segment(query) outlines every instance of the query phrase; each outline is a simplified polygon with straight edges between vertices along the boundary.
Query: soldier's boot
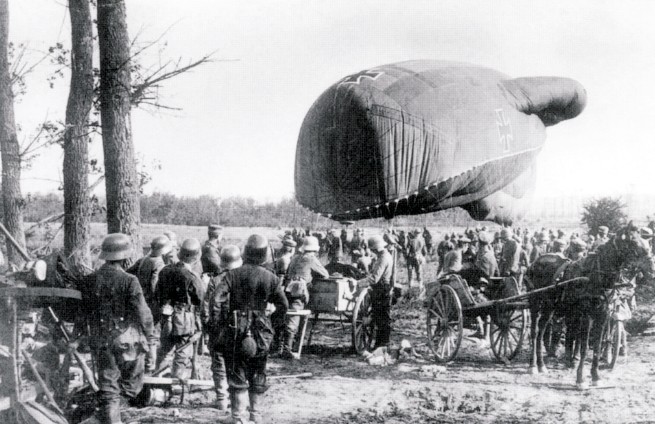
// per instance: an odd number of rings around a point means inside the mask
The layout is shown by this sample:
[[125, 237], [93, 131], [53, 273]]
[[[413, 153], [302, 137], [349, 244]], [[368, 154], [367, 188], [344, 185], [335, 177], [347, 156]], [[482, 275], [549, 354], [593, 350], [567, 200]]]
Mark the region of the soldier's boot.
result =
[[217, 395], [215, 403], [215, 407], [219, 412], [220, 417], [226, 416], [225, 417], [229, 416], [229, 403], [223, 391], [217, 388], [216, 393]]
[[280, 356], [282, 359], [286, 359], [291, 360], [295, 358], [292, 352], [293, 350], [293, 346], [295, 337], [295, 333], [290, 330], [289, 328], [285, 328], [283, 341], [282, 346], [282, 352]]
[[217, 421], [222, 423], [231, 424], [248, 424], [248, 413], [247, 409], [249, 401], [248, 389], [230, 389], [231, 416], [225, 418], [219, 417]]
[[103, 402], [100, 406], [98, 413], [98, 418], [101, 424], [123, 424], [121, 419], [120, 410], [120, 399], [113, 399]]
[[255, 424], [261, 424], [262, 420], [262, 415], [259, 409], [260, 394], [251, 391], [249, 392], [250, 406], [250, 415], [249, 417], [251, 422]]

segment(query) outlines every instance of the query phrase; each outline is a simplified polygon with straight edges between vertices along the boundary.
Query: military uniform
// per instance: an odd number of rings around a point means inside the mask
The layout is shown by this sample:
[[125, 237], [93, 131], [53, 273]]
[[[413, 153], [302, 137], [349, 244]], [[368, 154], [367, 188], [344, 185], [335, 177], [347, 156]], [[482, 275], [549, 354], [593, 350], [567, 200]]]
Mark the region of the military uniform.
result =
[[540, 241], [534, 245], [530, 253], [530, 264], [532, 264], [541, 256], [547, 253], [547, 243], [544, 241]]
[[193, 344], [180, 351], [176, 349], [188, 342], [192, 335], [199, 330], [196, 313], [204, 296], [203, 285], [198, 275], [191, 271], [191, 266], [181, 261], [174, 265], [168, 265], [160, 272], [159, 291], [159, 299], [162, 306], [162, 326], [161, 343], [158, 355], [158, 362], [161, 363], [164, 358], [172, 349], [176, 348], [173, 361], [173, 375], [180, 378], [188, 378], [188, 370], [190, 369]]
[[[136, 276], [141, 286], [144, 297], [153, 317], [154, 326], [153, 329], [153, 338], [158, 345], [161, 333], [160, 308], [157, 289], [159, 280], [159, 275], [161, 271], [165, 266], [162, 256], [147, 256], [137, 260], [134, 265], [127, 270], [128, 273]], [[146, 368], [149, 370], [154, 370], [157, 350], [153, 345], [148, 354], [146, 361]]]
[[212, 276], [217, 274], [220, 270], [220, 246], [218, 240], [206, 240], [206, 241], [202, 248], [201, 254], [201, 258], [200, 262], [202, 267], [202, 273], [207, 273]]
[[481, 276], [488, 280], [492, 277], [496, 277], [499, 273], [498, 265], [492, 248], [488, 245], [484, 246], [483, 244], [480, 248], [477, 253], [475, 264], [476, 269], [480, 272]]
[[503, 276], [513, 276], [517, 277], [521, 275], [520, 263], [521, 251], [522, 249], [519, 243], [515, 240], [510, 238], [504, 242], [499, 263], [500, 275]]
[[463, 268], [462, 253], [462, 249], [456, 248], [446, 253], [444, 257], [443, 265], [441, 271], [443, 275], [455, 273], [459, 273]]
[[[309, 301], [309, 295], [307, 287], [315, 277], [320, 278], [329, 278], [329, 273], [314, 254], [304, 254], [293, 258], [288, 270], [285, 288], [285, 292], [289, 305], [289, 309], [294, 311], [303, 310]], [[284, 351], [287, 356], [291, 353], [296, 334], [300, 323], [300, 316], [287, 316], [286, 319], [284, 333]]]
[[423, 234], [423, 238], [425, 242], [426, 250], [426, 251], [428, 255], [432, 255], [433, 251], [433, 238], [431, 232], [426, 228], [424, 228]]
[[[258, 265], [246, 263], [242, 267], [229, 271], [224, 275], [223, 280], [227, 286], [228, 295], [225, 301], [216, 307], [221, 320], [220, 327], [226, 330], [219, 337], [219, 347], [224, 355], [229, 389], [231, 393], [233, 419], [244, 419], [245, 405], [250, 401], [251, 420], [254, 420], [253, 414], [257, 414], [257, 397], [266, 391], [266, 366], [269, 349], [273, 334], [271, 322], [265, 311], [267, 303], [273, 303], [278, 311], [285, 315], [288, 303], [278, 279], [273, 273]], [[244, 341], [250, 334], [256, 343], [255, 352], [244, 352]]]
[[84, 283], [81, 287], [85, 312], [91, 331], [91, 347], [97, 358], [100, 413], [100, 422], [105, 423], [120, 423], [120, 398], [121, 394], [131, 398], [135, 397], [142, 389], [145, 360], [144, 354], [149, 348], [149, 343], [153, 338], [153, 318], [144, 298], [138, 278], [111, 264], [103, 264], [100, 269], [84, 278]]
[[288, 252], [283, 254], [276, 259], [275, 264], [275, 274], [283, 280], [286, 275], [293, 257], [294, 256], [292, 252]]
[[225, 303], [229, 299], [228, 288], [223, 279], [228, 270], [222, 270], [209, 281], [207, 290], [202, 303], [201, 314], [201, 319], [205, 330], [209, 336], [209, 346], [212, 359], [211, 370], [217, 396], [217, 401], [220, 409], [225, 409], [227, 405], [227, 380], [225, 363], [223, 355], [219, 348], [219, 336], [222, 323], [227, 322], [227, 317], [221, 315], [220, 305]]
[[391, 324], [390, 310], [391, 308], [391, 297], [393, 266], [393, 259], [388, 250], [382, 249], [377, 252], [377, 259], [373, 265], [370, 275], [363, 279], [358, 281], [358, 287], [371, 287], [372, 320], [376, 328], [376, 347], [388, 346], [390, 340]]
[[418, 234], [415, 234], [408, 242], [406, 259], [408, 274], [408, 284], [411, 288], [412, 276], [412, 271], [415, 271], [417, 280], [420, 286], [422, 286], [422, 267], [425, 262], [426, 245], [422, 237]]
[[328, 245], [327, 249], [328, 257], [328, 262], [340, 262], [342, 257], [343, 252], [341, 239], [335, 235], [329, 235], [327, 241], [328, 239]]

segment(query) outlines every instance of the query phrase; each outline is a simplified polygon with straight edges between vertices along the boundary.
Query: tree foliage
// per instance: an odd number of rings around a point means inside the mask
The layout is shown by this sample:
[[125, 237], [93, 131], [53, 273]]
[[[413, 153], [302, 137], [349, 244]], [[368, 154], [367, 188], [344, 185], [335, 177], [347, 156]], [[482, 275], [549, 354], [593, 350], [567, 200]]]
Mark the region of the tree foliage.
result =
[[615, 198], [609, 197], [601, 197], [601, 198], [590, 200], [583, 205], [583, 211], [581, 221], [582, 224], [587, 226], [591, 234], [597, 234], [599, 226], [607, 226], [611, 232], [614, 232], [624, 225], [627, 217], [625, 210], [626, 206], [622, 201], [620, 197]]

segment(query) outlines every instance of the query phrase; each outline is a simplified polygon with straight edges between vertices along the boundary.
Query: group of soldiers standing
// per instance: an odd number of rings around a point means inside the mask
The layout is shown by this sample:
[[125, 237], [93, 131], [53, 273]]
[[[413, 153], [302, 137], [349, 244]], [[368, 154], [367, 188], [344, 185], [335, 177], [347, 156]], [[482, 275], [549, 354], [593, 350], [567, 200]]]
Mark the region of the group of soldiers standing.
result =
[[[122, 405], [134, 399], [142, 389], [144, 373], [157, 373], [166, 368], [166, 357], [173, 353], [171, 375], [182, 380], [189, 378], [195, 341], [207, 335], [217, 399], [217, 409], [221, 411], [218, 421], [240, 423], [260, 420], [259, 401], [266, 388], [266, 365], [269, 348], [274, 336], [274, 330], [266, 310], [268, 304], [274, 305], [278, 319], [283, 320], [289, 305], [280, 281], [270, 267], [269, 242], [264, 236], [253, 235], [247, 240], [243, 253], [234, 245], [221, 245], [222, 228], [216, 224], [208, 227], [208, 239], [204, 245], [192, 238], [185, 240], [179, 245], [174, 234], [170, 232], [152, 239], [150, 252], [128, 267], [133, 250], [130, 238], [122, 234], [110, 234], [103, 240], [100, 258], [105, 261], [98, 270], [84, 279], [82, 286], [85, 324], [90, 327], [91, 348], [98, 365], [98, 420], [102, 423], [121, 423], [120, 410]], [[232, 413], [228, 413], [228, 394]]]
[[[269, 352], [286, 359], [294, 359], [293, 346], [301, 317], [286, 312], [305, 309], [309, 300], [309, 288], [315, 278], [327, 278], [349, 251], [351, 265], [346, 265], [357, 271], [351, 281], [359, 289], [370, 288], [373, 322], [376, 328], [376, 347], [386, 347], [390, 342], [391, 323], [390, 312], [395, 270], [394, 254], [401, 253], [407, 262], [409, 287], [415, 274], [421, 288], [426, 256], [437, 254], [439, 275], [462, 274], [472, 284], [484, 284], [494, 277], [513, 276], [520, 282], [527, 268], [541, 255], [549, 253], [576, 260], [608, 241], [608, 228], [603, 227], [585, 242], [574, 232], [567, 241], [564, 231], [537, 231], [503, 228], [494, 235], [484, 227], [459, 234], [447, 234], [433, 252], [433, 238], [428, 229], [405, 231], [386, 230], [383, 235], [365, 238], [363, 230], [356, 229], [350, 241], [335, 229], [320, 238], [301, 230], [290, 231], [283, 237], [281, 250], [274, 254], [267, 238], [256, 234], [249, 237], [242, 252], [236, 245], [222, 245], [222, 226], [209, 225], [207, 241], [202, 246], [197, 239], [187, 239], [178, 245], [175, 234], [168, 232], [153, 239], [147, 255], [130, 264], [133, 249], [129, 236], [111, 233], [103, 240], [100, 258], [106, 262], [94, 273], [84, 278], [82, 286], [85, 325], [90, 327], [91, 348], [98, 365], [99, 406], [98, 417], [102, 423], [121, 424], [120, 407], [141, 392], [144, 373], [157, 373], [166, 368], [167, 356], [172, 356], [171, 376], [184, 380], [190, 377], [195, 340], [206, 340], [217, 397], [216, 406], [222, 413], [218, 420], [233, 422], [260, 422], [259, 402], [266, 389], [266, 366]], [[643, 240], [652, 241], [652, 233], [642, 228]], [[328, 263], [325, 267], [319, 258], [322, 253], [327, 255]], [[272, 314], [266, 310], [271, 303], [275, 308]]]

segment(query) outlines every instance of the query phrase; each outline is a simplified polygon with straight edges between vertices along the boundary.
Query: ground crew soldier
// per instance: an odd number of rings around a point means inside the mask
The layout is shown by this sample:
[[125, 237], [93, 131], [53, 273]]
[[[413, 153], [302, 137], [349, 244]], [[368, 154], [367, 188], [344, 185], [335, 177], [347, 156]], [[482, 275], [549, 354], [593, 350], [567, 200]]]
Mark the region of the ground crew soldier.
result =
[[[294, 311], [303, 310], [305, 306], [309, 301], [309, 297], [308, 286], [314, 278], [329, 278], [329, 274], [318, 258], [317, 253], [319, 249], [318, 240], [314, 236], [309, 236], [304, 239], [302, 249], [303, 253], [293, 258], [288, 269], [284, 292], [287, 298], [289, 305], [289, 309]], [[292, 352], [293, 345], [300, 322], [300, 316], [287, 316], [285, 324], [282, 358], [287, 359], [294, 359]]]
[[[158, 367], [169, 352], [175, 348], [172, 370], [173, 377], [185, 379], [189, 377], [193, 345], [188, 343], [191, 337], [199, 330], [196, 313], [199, 309], [204, 296], [204, 291], [200, 276], [193, 272], [194, 265], [199, 261], [201, 246], [197, 239], [184, 240], [179, 252], [179, 262], [174, 265], [167, 266], [160, 272], [159, 289], [159, 297], [161, 306], [162, 324], [162, 331], [158, 356]], [[187, 344], [184, 349], [179, 349]]]
[[433, 238], [431, 233], [426, 226], [425, 228], [424, 226], [423, 234], [423, 238], [425, 242], [426, 249], [427, 255], [431, 256], [433, 253]]
[[297, 244], [292, 238], [284, 238], [282, 241], [282, 247], [279, 253], [279, 255], [275, 262], [275, 273], [282, 281], [286, 275], [290, 264], [292, 259], [294, 255]]
[[437, 248], [438, 266], [437, 273], [439, 273], [442, 269], [444, 261], [444, 257], [447, 252], [447, 249], [446, 249], [450, 242], [449, 243], [450, 236], [446, 233], [443, 240], [438, 244]]
[[332, 229], [328, 234], [327, 240], [328, 242], [328, 263], [336, 262], [336, 263], [340, 262], [342, 257], [343, 251], [341, 240], [336, 229]]
[[468, 250], [470, 242], [469, 238], [462, 237], [456, 241], [456, 246], [451, 250], [447, 251], [444, 257], [444, 263], [441, 271], [443, 275], [462, 272], [463, 266], [463, 253]]
[[97, 359], [98, 373], [98, 400], [99, 406], [98, 417], [101, 424], [121, 424], [120, 412], [121, 394], [132, 399], [142, 390], [145, 358], [145, 353], [153, 347], [153, 317], [147, 305], [137, 278], [125, 272], [124, 268], [132, 253], [132, 242], [127, 235], [117, 233], [106, 236], [102, 244], [100, 258], [106, 262], [97, 271], [84, 278], [84, 282], [81, 286], [84, 312], [91, 331], [90, 345]]
[[224, 355], [228, 381], [233, 423], [244, 423], [248, 422], [246, 409], [250, 403], [250, 420], [256, 423], [260, 422], [259, 401], [260, 397], [266, 390], [266, 366], [269, 349], [273, 336], [271, 322], [265, 311], [268, 303], [272, 303], [283, 316], [289, 306], [277, 276], [262, 266], [266, 261], [269, 246], [267, 238], [260, 235], [253, 235], [248, 238], [244, 251], [244, 265], [225, 274], [223, 280], [227, 289], [227, 299], [215, 308], [222, 319], [220, 326], [222, 330], [219, 336], [219, 347]]
[[591, 251], [594, 252], [602, 245], [604, 245], [609, 239], [608, 234], [610, 229], [606, 226], [600, 226], [598, 229], [598, 235], [591, 248]]
[[227, 317], [222, 318], [217, 314], [221, 312], [220, 305], [226, 302], [228, 294], [227, 287], [223, 280], [225, 273], [242, 265], [241, 253], [238, 247], [233, 245], [226, 245], [221, 250], [221, 258], [220, 269], [217, 275], [210, 280], [206, 294], [202, 304], [201, 317], [205, 329], [209, 335], [209, 344], [212, 361], [211, 368], [217, 396], [216, 401], [216, 406], [218, 410], [227, 411], [228, 399], [226, 370], [223, 355], [218, 347], [221, 322], [227, 321]]
[[499, 264], [500, 276], [514, 276], [520, 284], [521, 282], [520, 278], [521, 272], [520, 266], [521, 248], [519, 242], [514, 239], [511, 232], [508, 228], [503, 228], [500, 234], [500, 238], [503, 243]]
[[349, 248], [348, 238], [348, 234], [347, 229], [343, 228], [341, 231], [340, 238], [344, 255], [347, 254], [348, 246]]
[[[160, 312], [160, 307], [158, 297], [158, 290], [159, 274], [165, 266], [163, 255], [168, 254], [172, 249], [172, 242], [165, 236], [162, 235], [154, 238], [151, 242], [151, 249], [148, 255], [136, 261], [126, 272], [135, 275], [138, 279], [147, 304], [153, 316], [154, 324], [154, 338], [158, 344], [161, 333]], [[146, 360], [146, 369], [150, 370], [154, 370], [157, 360], [156, 355], [158, 350], [154, 348], [149, 350]]]
[[552, 246], [552, 251], [549, 253], [559, 256], [564, 259], [568, 259], [564, 253], [566, 249], [567, 245], [567, 241], [561, 238], [558, 238], [553, 241]]
[[587, 245], [582, 239], [578, 238], [574, 238], [570, 243], [569, 247], [567, 250], [566, 255], [570, 260], [575, 261], [579, 260], [585, 257]]
[[531, 251], [529, 261], [531, 265], [541, 256], [547, 253], [548, 243], [548, 232], [542, 231], [537, 234], [536, 241]]
[[364, 256], [358, 248], [357, 250], [353, 250], [352, 254], [354, 259], [353, 263], [357, 269], [365, 274], [368, 274], [373, 259], [369, 256]]
[[480, 232], [479, 236], [479, 247], [475, 262], [475, 267], [480, 273], [480, 277], [490, 281], [490, 278], [498, 276], [499, 271], [493, 248], [490, 246], [493, 240], [491, 234], [484, 232]]
[[210, 277], [216, 275], [220, 269], [220, 244], [222, 237], [222, 233], [223, 227], [216, 224], [212, 224], [208, 226], [208, 239], [202, 247], [201, 261], [202, 269], [202, 273], [206, 273], [210, 275]]
[[407, 249], [406, 259], [408, 275], [408, 288], [411, 288], [412, 282], [412, 271], [415, 271], [418, 284], [420, 291], [423, 292], [422, 271], [422, 267], [425, 262], [425, 255], [427, 252], [425, 243], [418, 230], [410, 232], [410, 238], [408, 242]]
[[392, 287], [393, 259], [389, 251], [385, 249], [386, 243], [382, 236], [374, 236], [369, 238], [368, 244], [370, 249], [378, 256], [372, 267], [371, 273], [366, 277], [357, 281], [358, 288], [364, 288], [371, 287], [372, 321], [376, 328], [375, 343], [375, 348], [388, 346], [390, 340], [391, 324], [390, 312], [392, 299], [391, 294]]

